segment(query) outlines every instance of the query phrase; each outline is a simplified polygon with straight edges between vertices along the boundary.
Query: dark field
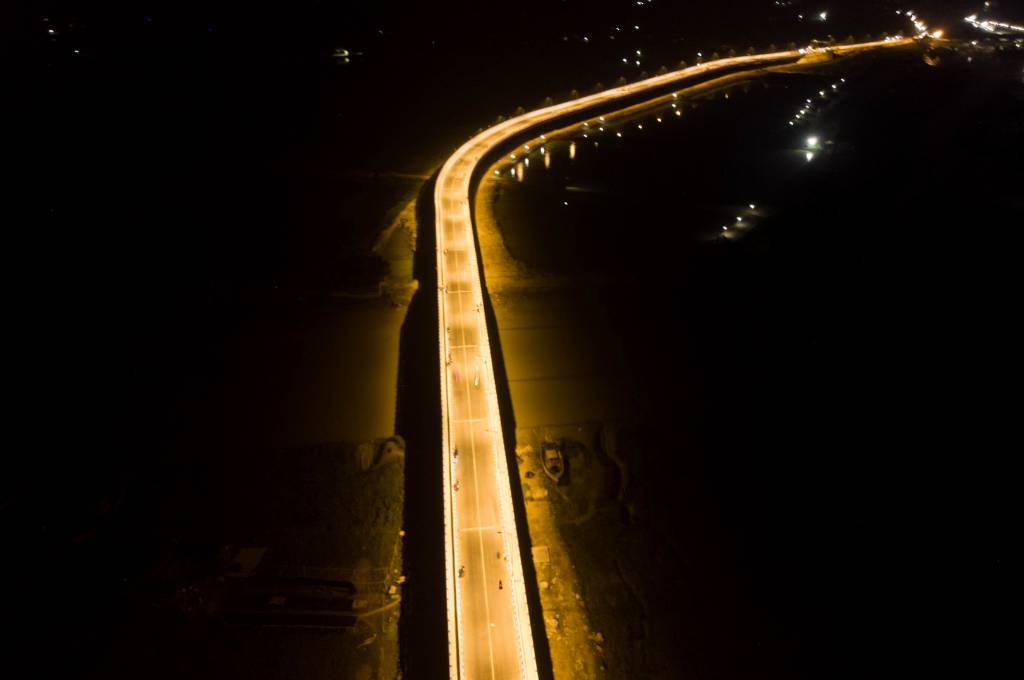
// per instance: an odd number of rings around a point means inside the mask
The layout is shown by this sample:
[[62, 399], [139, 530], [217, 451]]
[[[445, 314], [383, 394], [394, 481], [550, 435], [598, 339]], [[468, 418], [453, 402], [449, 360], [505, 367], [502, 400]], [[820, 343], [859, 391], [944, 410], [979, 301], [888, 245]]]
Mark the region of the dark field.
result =
[[[1020, 51], [1015, 56], [941, 53], [936, 67], [917, 56], [863, 60], [821, 75], [774, 75], [686, 105], [682, 117], [661, 111], [547, 144], [553, 155], [550, 171], [535, 157], [521, 184], [505, 173], [494, 210], [508, 249], [536, 273], [566, 276], [560, 290], [506, 295], [509, 310], [532, 306], [534, 297], [576, 298], [573, 315], [592, 319], [573, 328], [539, 313], [533, 325], [555, 324], [576, 355], [586, 356], [611, 343], [622, 363], [605, 368], [606, 379], [630, 389], [618, 444], [630, 478], [623, 497], [604, 491], [597, 518], [577, 524], [578, 507], [564, 506], [562, 532], [578, 571], [592, 625], [608, 637], [609, 676], [786, 677], [863, 677], [936, 663], [935, 645], [1001, 639], [1004, 611], [999, 601], [1010, 585], [1013, 494], [1003, 436], [1010, 415], [1001, 385], [1019, 375], [1012, 299], [1021, 282], [1011, 254], [1024, 213], [1021, 195], [1024, 105]], [[502, 330], [510, 376], [525, 371], [543, 382], [536, 394], [574, 381], [549, 346], [537, 354]], [[513, 407], [520, 426], [564, 424], [574, 405], [552, 403], [540, 414], [512, 381]], [[786, 125], [808, 97], [817, 102], [809, 121]], [[590, 447], [589, 473], [608, 465], [593, 441]], [[807, 135], [821, 138], [811, 163], [804, 158]], [[519, 310], [508, 321], [516, 328], [528, 326]], [[989, 655], [973, 662], [998, 668], [999, 659]], [[959, 659], [962, 649], [950, 649], [944, 663]], [[579, 382], [578, 399], [594, 398]]]

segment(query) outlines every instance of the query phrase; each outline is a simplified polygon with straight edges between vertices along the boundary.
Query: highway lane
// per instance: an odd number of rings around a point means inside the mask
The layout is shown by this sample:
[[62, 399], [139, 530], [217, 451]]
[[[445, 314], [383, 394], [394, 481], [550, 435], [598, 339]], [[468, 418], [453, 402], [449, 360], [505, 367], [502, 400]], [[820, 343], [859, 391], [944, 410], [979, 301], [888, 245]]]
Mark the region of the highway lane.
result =
[[[434, 198], [436, 214], [443, 451], [446, 581], [450, 677], [471, 679], [534, 678], [538, 675], [516, 527], [487, 329], [483, 309], [483, 288], [470, 209], [471, 178], [479, 162], [513, 137], [526, 133], [540, 134], [568, 116], [670, 84], [691, 85], [701, 77], [740, 65], [762, 66], [822, 58], [824, 50], [799, 50], [730, 58], [710, 62], [524, 114], [486, 130], [463, 145], [449, 158], [438, 175]], [[913, 39], [882, 41], [830, 48], [836, 56], [913, 44]]]

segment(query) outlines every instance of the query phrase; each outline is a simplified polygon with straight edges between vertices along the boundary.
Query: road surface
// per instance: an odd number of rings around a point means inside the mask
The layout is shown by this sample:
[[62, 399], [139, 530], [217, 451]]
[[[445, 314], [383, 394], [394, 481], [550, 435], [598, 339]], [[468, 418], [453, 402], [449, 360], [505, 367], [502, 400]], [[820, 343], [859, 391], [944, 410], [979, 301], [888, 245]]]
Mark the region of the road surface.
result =
[[[483, 308], [483, 290], [470, 209], [471, 178], [482, 158], [522, 133], [542, 134], [561, 118], [675, 82], [688, 85], [724, 69], [744, 64], [765, 66], [823, 55], [823, 50], [798, 50], [717, 60], [521, 115], [484, 131], [459, 148], [440, 170], [435, 190], [440, 348], [446, 554], [446, 586], [450, 677], [477, 680], [534, 678], [538, 675], [517, 534], [489, 342]], [[910, 38], [828, 48], [838, 56], [877, 48], [903, 46], [914, 42]]]

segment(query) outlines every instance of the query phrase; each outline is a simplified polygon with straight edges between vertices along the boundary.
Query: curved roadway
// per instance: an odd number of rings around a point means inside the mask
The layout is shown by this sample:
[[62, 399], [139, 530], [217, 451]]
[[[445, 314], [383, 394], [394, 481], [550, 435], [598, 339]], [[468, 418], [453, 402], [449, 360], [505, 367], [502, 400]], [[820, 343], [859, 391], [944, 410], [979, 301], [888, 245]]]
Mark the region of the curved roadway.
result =
[[[774, 65], [802, 57], [806, 49], [731, 58], [698, 65], [521, 115], [488, 129], [464, 144], [449, 158], [438, 175], [434, 197], [436, 213], [443, 447], [447, 616], [450, 677], [483, 680], [538, 677], [516, 526], [487, 329], [483, 311], [483, 289], [470, 208], [473, 176], [479, 162], [518, 135], [529, 132], [539, 134], [562, 118], [647, 91], [742, 64]], [[839, 56], [875, 48], [912, 44], [913, 40], [886, 40], [828, 49]]]

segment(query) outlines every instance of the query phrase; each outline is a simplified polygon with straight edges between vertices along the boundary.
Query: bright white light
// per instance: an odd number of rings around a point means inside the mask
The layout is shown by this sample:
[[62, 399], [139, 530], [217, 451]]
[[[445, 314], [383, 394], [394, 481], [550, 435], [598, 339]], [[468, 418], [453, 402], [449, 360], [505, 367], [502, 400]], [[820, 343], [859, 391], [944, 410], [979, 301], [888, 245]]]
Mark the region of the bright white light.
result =
[[749, 203], [749, 207], [752, 211], [753, 210], [756, 208], [755, 204], [751, 203], [750, 205]]
[[675, 115], [680, 116], [682, 112], [680, 110], [676, 110], [675, 113]]
[[813, 148], [818, 145], [819, 139], [817, 136], [811, 136], [807, 138], [807, 147]]
[[622, 137], [622, 133], [620, 132], [616, 132], [617, 137]]
[[826, 21], [827, 19], [827, 12], [822, 12], [818, 15], [821, 21]]
[[659, 123], [663, 122], [661, 117], [657, 117], [656, 120]]
[[728, 227], [727, 226], [723, 226], [721, 227], [723, 231], [728, 231]]
[[640, 50], [636, 50], [636, 54], [637, 56], [641, 56], [641, 52]]
[[825, 96], [825, 91], [823, 90], [819, 90], [819, 95], [823, 97]]
[[568, 206], [568, 202], [567, 201], [563, 201], [563, 204], [564, 206]]
[[743, 221], [742, 217], [736, 217], [736, 221], [737, 223], [741, 223]]
[[55, 34], [55, 30], [53, 29], [48, 29], [48, 34]]
[[806, 159], [808, 162], [812, 161], [814, 157], [814, 153], [809, 151], [805, 154]]

